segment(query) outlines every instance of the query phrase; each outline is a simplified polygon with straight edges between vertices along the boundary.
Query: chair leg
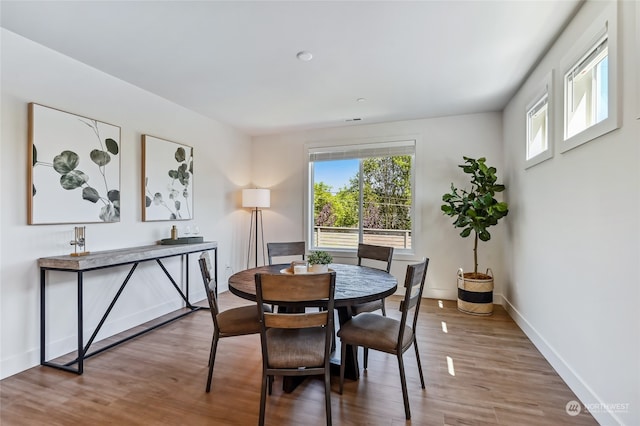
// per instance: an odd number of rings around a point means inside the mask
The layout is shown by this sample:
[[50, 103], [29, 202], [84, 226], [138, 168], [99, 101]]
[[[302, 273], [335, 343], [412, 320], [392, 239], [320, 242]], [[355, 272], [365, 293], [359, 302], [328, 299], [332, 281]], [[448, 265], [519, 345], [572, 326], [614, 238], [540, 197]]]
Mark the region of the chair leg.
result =
[[364, 357], [364, 369], [366, 370], [368, 367], [368, 356], [369, 348], [367, 347], [363, 347]]
[[269, 377], [268, 375], [268, 394], [271, 395], [272, 393], [272, 387], [274, 379], [274, 376], [270, 375]]
[[265, 418], [266, 399], [267, 385], [268, 380], [269, 382], [269, 377], [263, 372], [261, 391], [260, 407], [259, 422], [259, 426], [264, 426]]
[[397, 354], [399, 369], [400, 374], [401, 384], [403, 394], [403, 398], [405, 410], [405, 415], [407, 420], [410, 420], [411, 416], [410, 412], [406, 380], [404, 366], [402, 355], [402, 353]]
[[331, 403], [331, 399], [330, 370], [329, 366], [327, 364], [324, 375], [325, 383], [325, 392], [326, 418], [326, 422], [327, 426], [332, 426]]
[[383, 316], [387, 317], [386, 316], [386, 310], [385, 299], [382, 299], [382, 312]]
[[416, 357], [419, 374], [421, 382], [421, 386], [424, 390], [425, 388], [425, 384], [423, 376], [422, 368], [421, 363], [417, 342], [414, 336], [414, 340], [413, 342], [415, 350]]
[[211, 346], [210, 349], [209, 362], [208, 366], [212, 365], [211, 364], [211, 360], [214, 349], [214, 339], [212, 338]]
[[211, 348], [210, 352], [209, 363], [208, 375], [206, 387], [206, 392], [210, 392], [212, 379], [213, 370], [214, 366], [217, 347], [218, 342], [219, 338], [217, 331], [215, 331], [213, 336]]
[[342, 396], [343, 390], [344, 378], [346, 359], [346, 348], [347, 344], [345, 342], [341, 342], [341, 352], [340, 373], [339, 388], [339, 392]]

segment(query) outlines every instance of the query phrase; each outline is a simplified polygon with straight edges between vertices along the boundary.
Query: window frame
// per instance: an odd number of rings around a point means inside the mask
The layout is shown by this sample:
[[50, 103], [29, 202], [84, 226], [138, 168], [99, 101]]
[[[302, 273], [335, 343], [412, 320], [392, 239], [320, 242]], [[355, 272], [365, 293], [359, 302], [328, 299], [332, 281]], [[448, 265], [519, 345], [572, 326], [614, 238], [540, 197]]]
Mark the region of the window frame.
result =
[[[562, 125], [560, 132], [562, 136], [558, 143], [561, 154], [585, 143], [595, 139], [620, 127], [621, 112], [619, 106], [619, 67], [618, 44], [617, 2], [611, 2], [595, 20], [571, 48], [568, 55], [562, 60], [561, 72], [563, 92]], [[607, 78], [608, 88], [608, 97], [607, 101], [608, 117], [584, 129], [572, 136], [567, 136], [567, 111], [569, 107], [568, 96], [567, 76], [573, 70], [579, 67], [582, 61], [592, 54], [602, 41], [605, 36], [607, 40], [608, 72]]]
[[[636, 119], [640, 120], [640, 50], [637, 48], [635, 53], [636, 73]], [[635, 6], [636, 12], [636, 36], [635, 38], [636, 42], [636, 46], [640, 46], [640, 5], [636, 2]]]
[[[311, 158], [311, 153], [326, 152], [353, 152], [385, 147], [397, 145], [402, 146], [409, 146], [413, 149], [411, 154], [395, 154], [399, 155], [412, 155], [412, 165], [410, 173], [410, 182], [412, 198], [411, 211], [411, 249], [394, 248], [394, 257], [398, 256], [403, 257], [407, 255], [411, 256], [415, 255], [416, 239], [416, 224], [419, 219], [416, 207], [416, 196], [415, 192], [417, 148], [418, 142], [416, 137], [403, 137], [401, 138], [378, 138], [362, 140], [353, 140], [309, 143], [305, 144], [305, 152], [308, 169], [307, 178], [305, 189], [304, 229], [308, 250], [323, 250], [339, 254], [353, 254], [357, 253], [357, 247], [350, 248], [314, 246], [313, 233], [314, 220], [313, 216], [314, 210], [313, 206], [314, 162]], [[362, 176], [362, 160], [373, 156], [356, 157], [359, 161], [359, 171]], [[358, 227], [358, 239], [360, 242], [363, 234], [362, 227]], [[359, 223], [362, 224], [362, 209], [359, 209]], [[362, 179], [360, 185], [360, 205], [362, 201]]]
[[[544, 78], [535, 91], [531, 101], [525, 106], [525, 169], [529, 168], [553, 157], [555, 135], [554, 116], [554, 103], [553, 70], [551, 70]], [[546, 99], [546, 113], [546, 149], [531, 157], [528, 157], [529, 148], [531, 143], [530, 137], [532, 124], [531, 121], [531, 111]]]

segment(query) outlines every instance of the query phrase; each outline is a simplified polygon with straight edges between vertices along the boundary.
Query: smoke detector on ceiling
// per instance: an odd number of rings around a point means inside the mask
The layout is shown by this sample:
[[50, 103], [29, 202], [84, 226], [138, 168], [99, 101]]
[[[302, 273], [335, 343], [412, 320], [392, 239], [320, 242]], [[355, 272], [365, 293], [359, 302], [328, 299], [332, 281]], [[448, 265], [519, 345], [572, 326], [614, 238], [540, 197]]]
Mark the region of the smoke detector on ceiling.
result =
[[296, 56], [298, 60], [306, 62], [310, 61], [313, 57], [312, 53], [307, 51], [301, 51], [297, 53]]

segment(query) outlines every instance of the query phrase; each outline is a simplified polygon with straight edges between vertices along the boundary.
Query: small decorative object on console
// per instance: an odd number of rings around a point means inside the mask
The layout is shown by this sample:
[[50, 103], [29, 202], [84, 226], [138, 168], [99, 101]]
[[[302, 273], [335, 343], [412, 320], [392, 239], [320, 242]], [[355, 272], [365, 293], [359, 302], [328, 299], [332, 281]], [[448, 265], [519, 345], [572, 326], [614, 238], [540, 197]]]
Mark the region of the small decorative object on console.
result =
[[[74, 240], [70, 241], [70, 244], [74, 246], [74, 253], [69, 254], [72, 256], [82, 256], [87, 255], [90, 253], [84, 250], [86, 246], [86, 241], [85, 237], [86, 227], [82, 226], [83, 227], [74, 227]], [[77, 250], [80, 249], [80, 251]]]

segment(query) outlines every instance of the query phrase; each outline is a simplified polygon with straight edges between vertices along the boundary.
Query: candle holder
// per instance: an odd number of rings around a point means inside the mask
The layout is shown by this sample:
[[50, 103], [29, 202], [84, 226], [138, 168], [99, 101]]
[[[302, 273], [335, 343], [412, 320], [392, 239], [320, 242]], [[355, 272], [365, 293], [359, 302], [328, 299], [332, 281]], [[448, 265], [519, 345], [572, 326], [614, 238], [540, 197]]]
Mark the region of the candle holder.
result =
[[86, 234], [86, 226], [80, 227], [74, 227], [74, 240], [70, 241], [70, 244], [74, 246], [74, 252], [69, 255], [73, 256], [82, 256], [90, 254], [88, 251], [85, 251], [86, 245], [85, 232]]

